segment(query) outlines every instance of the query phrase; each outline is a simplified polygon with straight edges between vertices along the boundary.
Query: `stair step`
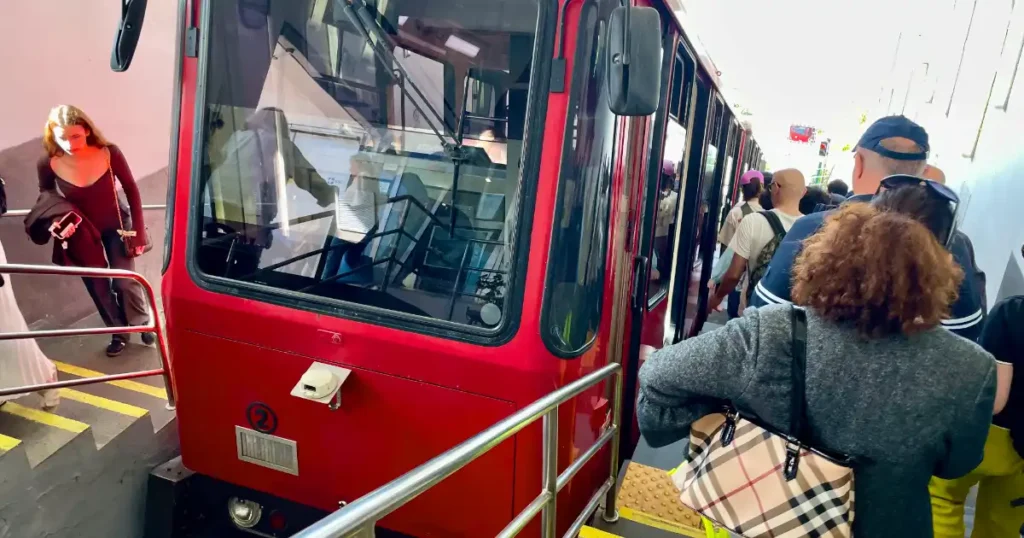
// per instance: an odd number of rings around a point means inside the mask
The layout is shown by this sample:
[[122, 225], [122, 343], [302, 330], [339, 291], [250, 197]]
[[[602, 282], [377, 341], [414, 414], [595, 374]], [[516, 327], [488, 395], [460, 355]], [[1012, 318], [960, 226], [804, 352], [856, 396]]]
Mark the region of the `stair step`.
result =
[[88, 424], [30, 407], [11, 401], [0, 407], [0, 430], [4, 435], [18, 440], [24, 443], [26, 456], [31, 467], [35, 467], [62, 448], [90, 430]]
[[618, 535], [610, 533], [597, 528], [585, 525], [580, 531], [579, 538], [623, 538]]
[[[158, 389], [162, 396], [158, 398], [148, 389], [138, 390], [142, 387], [154, 388], [146, 384], [136, 382], [126, 385], [124, 381], [80, 386], [74, 389], [88, 397], [94, 397], [113, 402], [124, 411], [131, 409], [135, 414], [142, 410], [149, 414], [152, 420], [154, 430], [158, 432], [174, 419], [175, 415], [174, 411], [166, 409], [167, 401], [162, 389]], [[86, 373], [90, 375], [75, 375], [67, 373], [62, 365], [58, 364], [58, 379], [63, 380], [76, 379], [82, 377], [96, 377], [101, 373], [93, 371], [84, 372], [77, 368], [72, 371], [81, 374]]]
[[[47, 412], [88, 425], [92, 430], [98, 448], [101, 448], [134, 423], [148, 415], [148, 410], [121, 402], [97, 396], [74, 389], [61, 389], [61, 404]], [[43, 399], [37, 395], [30, 395], [20, 400], [27, 406], [40, 407]]]
[[3, 454], [13, 450], [21, 445], [21, 441], [15, 438], [0, 434], [0, 456], [4, 455]]
[[[42, 349], [56, 363], [59, 379], [63, 380], [92, 377], [159, 368], [161, 364], [156, 348], [139, 344], [137, 336], [133, 335], [133, 341], [120, 356], [112, 358], [105, 355], [105, 348], [109, 338], [102, 336], [48, 339], [40, 342]], [[74, 387], [82, 393], [140, 408], [149, 412], [155, 431], [160, 431], [174, 419], [174, 411], [167, 409], [167, 399], [162, 376], [142, 378]], [[80, 324], [93, 327], [99, 320]]]

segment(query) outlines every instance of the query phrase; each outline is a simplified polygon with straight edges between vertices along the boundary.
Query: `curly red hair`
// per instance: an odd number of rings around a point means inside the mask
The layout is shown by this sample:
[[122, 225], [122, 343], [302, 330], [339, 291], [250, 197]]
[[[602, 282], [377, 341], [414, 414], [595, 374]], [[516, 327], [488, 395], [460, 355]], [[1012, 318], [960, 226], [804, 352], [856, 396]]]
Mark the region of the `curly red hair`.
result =
[[826, 319], [840, 323], [852, 323], [862, 335], [877, 337], [901, 333], [912, 334], [933, 328], [948, 316], [950, 307], [956, 299], [963, 272], [950, 254], [926, 227], [909, 217], [895, 212], [878, 210], [869, 204], [857, 203], [846, 205], [828, 218], [822, 230], [805, 241], [803, 250], [795, 262], [793, 273], [793, 298], [796, 303], [807, 306]]

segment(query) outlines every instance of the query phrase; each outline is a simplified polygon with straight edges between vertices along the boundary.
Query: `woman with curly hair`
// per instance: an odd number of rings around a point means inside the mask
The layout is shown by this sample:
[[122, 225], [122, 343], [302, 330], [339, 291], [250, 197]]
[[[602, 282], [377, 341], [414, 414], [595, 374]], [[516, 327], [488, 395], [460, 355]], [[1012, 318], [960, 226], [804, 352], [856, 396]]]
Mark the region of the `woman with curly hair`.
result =
[[[933, 474], [951, 479], [966, 474], [980, 462], [996, 399], [996, 365], [991, 355], [975, 344], [940, 327], [956, 296], [962, 272], [932, 233], [917, 220], [867, 204], [849, 204], [831, 215], [821, 231], [807, 240], [795, 266], [793, 297], [807, 311], [806, 389], [808, 437], [803, 441], [816, 448], [853, 456], [856, 498], [853, 536], [931, 537], [932, 529], [928, 484]], [[639, 425], [651, 446], [664, 446], [688, 436], [691, 423], [729, 403], [784, 432], [790, 423], [791, 365], [791, 305], [778, 305], [749, 310], [722, 328], [655, 352], [640, 369]]]

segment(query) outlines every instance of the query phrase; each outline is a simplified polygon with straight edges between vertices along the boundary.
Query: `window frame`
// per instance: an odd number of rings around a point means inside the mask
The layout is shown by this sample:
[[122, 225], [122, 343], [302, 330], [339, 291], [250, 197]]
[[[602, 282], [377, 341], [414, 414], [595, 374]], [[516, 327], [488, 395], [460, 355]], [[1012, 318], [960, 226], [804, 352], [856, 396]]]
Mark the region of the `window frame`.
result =
[[[692, 137], [690, 130], [689, 118], [692, 113], [691, 93], [695, 87], [696, 60], [681, 41], [676, 43], [672, 63], [674, 70], [677, 65], [681, 68], [682, 78], [677, 81], [674, 77], [670, 79], [669, 95], [671, 96], [671, 85], [678, 82], [681, 87], [678, 97], [678, 103], [673, 104], [670, 98], [667, 104], [668, 112], [661, 134], [662, 138], [660, 159], [664, 159], [664, 147], [668, 134], [668, 122], [674, 122], [684, 130], [684, 148], [680, 168], [676, 173], [679, 184], [678, 198], [675, 209], [675, 222], [671, 228], [670, 237], [674, 238], [670, 245], [671, 257], [669, 263], [668, 285], [658, 289], [655, 293], [651, 293], [650, 282], [645, 284], [645, 307], [648, 312], [656, 308], [669, 297], [676, 265], [676, 249], [682, 218], [682, 209], [684, 201], [684, 188], [690, 152], [690, 141]], [[649, 258], [649, 263], [653, 263], [653, 228], [651, 247], [645, 253]], [[652, 203], [652, 210], [657, 218], [658, 205], [656, 199]], [[679, 117], [671, 116], [674, 106], [679, 113]], [[652, 196], [657, 197], [657, 189]]]
[[543, 146], [543, 132], [550, 81], [551, 57], [547, 52], [554, 47], [558, 8], [554, 0], [537, 0], [538, 11], [531, 61], [532, 67], [527, 99], [519, 177], [519, 213], [513, 233], [517, 240], [509, 268], [510, 275], [506, 300], [506, 313], [498, 327], [486, 329], [444, 320], [423, 317], [374, 306], [305, 294], [295, 291], [206, 274], [198, 266], [197, 256], [204, 195], [202, 170], [204, 165], [202, 154], [207, 142], [209, 113], [207, 95], [211, 57], [212, 0], [202, 0], [199, 29], [200, 41], [193, 108], [192, 154], [189, 181], [189, 203], [186, 209], [187, 227], [185, 269], [192, 280], [201, 290], [242, 300], [253, 300], [272, 305], [329, 316], [344, 320], [365, 322], [384, 327], [485, 346], [498, 346], [509, 342], [520, 328], [527, 272], [530, 236], [534, 213], [528, 209], [535, 205]]
[[[588, 60], [586, 64], [580, 61], [582, 39], [589, 35], [593, 39], [602, 28], [599, 2], [612, 0], [584, 0], [579, 17], [580, 27], [576, 30], [577, 42], [574, 48], [573, 72], [569, 88], [569, 99], [561, 151], [559, 178], [556, 191], [551, 234], [540, 319], [541, 338], [549, 352], [561, 359], [577, 358], [593, 346], [597, 339], [596, 334], [576, 349], [568, 350], [557, 347], [550, 337], [548, 330], [551, 320], [551, 305], [554, 298], [552, 261], [560, 257], [562, 253], [560, 246], [556, 241], [556, 232], [563, 215], [562, 196], [565, 191], [565, 182], [561, 180], [568, 174], [577, 172], [573, 160], [575, 154], [572, 147], [576, 123], [581, 107], [580, 77], [588, 77], [593, 65]], [[609, 180], [603, 227], [607, 229], [611, 219], [610, 199], [619, 149], [620, 138], [623, 132], [621, 118], [615, 117], [609, 108], [607, 112], [613, 116], [614, 129], [612, 133], [611, 156], [612, 163]], [[607, 268], [608, 240], [605, 236], [604, 253], [599, 258], [598, 273], [595, 277], [597, 281], [604, 282]], [[598, 320], [598, 327], [603, 311], [604, 293], [591, 312]], [[595, 10], [593, 28], [583, 28], [585, 18], [588, 14], [587, 10]], [[602, 76], [601, 84], [607, 84], [606, 76]]]

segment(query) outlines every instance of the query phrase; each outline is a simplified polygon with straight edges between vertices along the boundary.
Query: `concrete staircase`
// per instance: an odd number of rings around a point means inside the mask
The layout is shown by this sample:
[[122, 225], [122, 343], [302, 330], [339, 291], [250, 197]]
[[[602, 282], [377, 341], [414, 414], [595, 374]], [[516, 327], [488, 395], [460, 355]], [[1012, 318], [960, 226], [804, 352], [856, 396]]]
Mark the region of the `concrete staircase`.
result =
[[[104, 537], [134, 538], [142, 535], [147, 476], [152, 469], [179, 453], [175, 412], [168, 410], [161, 377], [83, 386], [63, 390], [61, 403], [55, 410], [41, 410], [41, 398], [34, 393], [0, 407], [0, 538], [77, 538]], [[60, 380], [120, 373], [159, 367], [159, 358], [155, 348], [143, 346], [133, 334], [133, 342], [119, 358], [109, 358], [103, 353], [109, 337], [97, 336], [40, 340], [41, 349], [57, 363]], [[75, 327], [100, 326], [97, 315], [76, 323]]]

